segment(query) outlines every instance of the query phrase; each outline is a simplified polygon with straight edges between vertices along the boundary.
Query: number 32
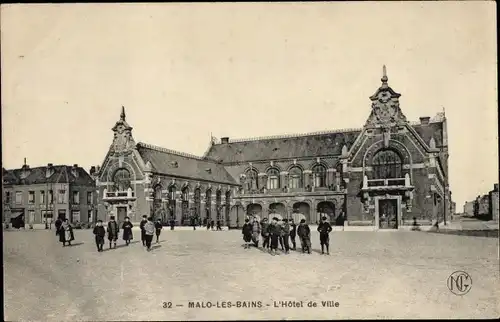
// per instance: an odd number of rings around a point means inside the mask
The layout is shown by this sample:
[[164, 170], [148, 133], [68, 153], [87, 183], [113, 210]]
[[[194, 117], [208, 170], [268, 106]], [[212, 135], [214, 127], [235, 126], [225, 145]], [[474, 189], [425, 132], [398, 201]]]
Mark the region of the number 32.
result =
[[172, 308], [172, 302], [163, 302], [163, 308]]

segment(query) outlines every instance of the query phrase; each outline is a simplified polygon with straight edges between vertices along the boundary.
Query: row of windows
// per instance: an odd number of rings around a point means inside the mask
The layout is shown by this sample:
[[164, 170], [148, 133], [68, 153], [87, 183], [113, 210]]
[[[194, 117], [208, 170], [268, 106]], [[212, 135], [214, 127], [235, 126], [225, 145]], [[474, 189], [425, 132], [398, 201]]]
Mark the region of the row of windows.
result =
[[[40, 204], [53, 204], [54, 202], [53, 190], [48, 190], [47, 193], [48, 195], [46, 199], [46, 191], [39, 191]], [[58, 190], [58, 198], [57, 202], [60, 204], [66, 204], [66, 190]], [[19, 205], [23, 204], [23, 191], [15, 191], [15, 204]], [[72, 204], [80, 204], [80, 191], [72, 191]], [[35, 204], [35, 191], [28, 191], [28, 204]], [[93, 204], [93, 192], [87, 192], [87, 204]], [[10, 204], [12, 200], [11, 199], [11, 194], [8, 190], [5, 195], [5, 203]]]
[[[266, 188], [269, 190], [282, 188], [282, 185], [292, 189], [303, 188], [304, 185], [303, 180], [303, 170], [296, 166], [290, 169], [284, 183], [281, 182], [280, 173], [278, 169], [274, 168], [269, 169], [266, 174], [267, 176]], [[327, 170], [325, 166], [319, 164], [313, 167], [312, 172], [313, 180], [312, 184], [316, 187], [326, 187]], [[251, 190], [259, 190], [261, 187], [258, 178], [258, 171], [255, 169], [249, 169], [246, 173], [248, 184], [248, 188]]]
[[[38, 223], [44, 223], [48, 220], [49, 221], [54, 221], [53, 211], [41, 211], [37, 217], [37, 212], [34, 210], [29, 210], [28, 213], [27, 223], [29, 224]], [[86, 218], [81, 218], [81, 212], [76, 210], [72, 210], [70, 214], [69, 221], [73, 223], [80, 222]], [[64, 219], [67, 218], [66, 214], [66, 210], [58, 210], [58, 218]], [[92, 222], [92, 210], [87, 210], [87, 217], [85, 221]]]

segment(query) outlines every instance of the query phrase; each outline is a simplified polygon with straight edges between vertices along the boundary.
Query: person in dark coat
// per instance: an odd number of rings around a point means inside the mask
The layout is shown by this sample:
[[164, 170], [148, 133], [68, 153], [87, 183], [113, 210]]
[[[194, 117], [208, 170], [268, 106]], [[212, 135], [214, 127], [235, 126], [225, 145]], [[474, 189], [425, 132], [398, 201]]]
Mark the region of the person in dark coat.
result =
[[281, 233], [284, 246], [285, 253], [288, 254], [290, 249], [289, 243], [290, 231], [290, 226], [287, 218], [284, 218], [281, 227]]
[[191, 219], [191, 225], [193, 228], [193, 230], [196, 230], [196, 225], [197, 225], [196, 221], [196, 217], [194, 216], [192, 216]]
[[149, 252], [151, 249], [151, 245], [154, 233], [155, 233], [155, 225], [152, 220], [153, 220], [150, 216], [147, 220], [146, 224], [144, 226], [146, 239], [146, 243], [147, 251]]
[[250, 223], [248, 217], [246, 220], [245, 218], [245, 223], [243, 226], [242, 231], [243, 237], [245, 244], [245, 249], [248, 249], [250, 246], [251, 241], [252, 243], [252, 226]]
[[147, 222], [147, 216], [145, 215], [143, 215], [140, 224], [141, 235], [141, 239], [143, 246], [146, 246], [146, 237], [144, 227]]
[[329, 255], [329, 235], [332, 230], [332, 228], [330, 224], [327, 220], [327, 216], [324, 216], [319, 224], [317, 229], [320, 234], [320, 242], [321, 246], [322, 254], [324, 254], [324, 249], [326, 246], [327, 255]]
[[210, 223], [211, 230], [214, 230], [215, 225], [215, 221], [213, 219]]
[[269, 249], [270, 247], [269, 227], [268, 219], [267, 218], [263, 218], [261, 222], [261, 235], [263, 239], [263, 243], [262, 245], [264, 249]]
[[129, 217], [125, 217], [125, 220], [123, 224], [122, 225], [123, 235], [123, 239], [126, 243], [127, 247], [129, 245], [131, 240], [133, 239], [133, 235], [132, 231], [133, 225], [130, 221], [130, 219]]
[[105, 230], [102, 224], [102, 220], [98, 220], [96, 225], [93, 230], [93, 232], [95, 236], [95, 240], [98, 252], [102, 252], [103, 250], [104, 241], [105, 235]]
[[161, 233], [161, 231], [163, 227], [162, 223], [160, 218], [159, 218], [154, 225], [155, 227], [156, 239], [156, 243], [159, 243], [159, 237]]
[[59, 217], [55, 222], [56, 233], [56, 237], [59, 233], [59, 231], [62, 224], [63, 223], [61, 219]]
[[297, 232], [297, 226], [295, 223], [293, 217], [290, 221], [290, 226], [291, 228], [290, 233], [290, 237], [292, 244], [292, 250], [296, 250], [296, 240], [295, 240]]
[[218, 231], [222, 231], [221, 222], [219, 219], [216, 224], [216, 230]]
[[109, 244], [110, 242], [110, 250], [112, 247], [112, 242], [113, 244], [113, 248], [116, 248], [116, 243], [118, 238], [119, 232], [119, 228], [118, 224], [115, 220], [115, 218], [114, 216], [110, 216], [110, 222], [109, 220], [107, 229]]
[[75, 240], [74, 236], [73, 229], [68, 220], [69, 219], [65, 219], [63, 223], [61, 225], [59, 231], [59, 241], [63, 243], [63, 247], [65, 247], [67, 242], [70, 247], [71, 245], [71, 241]]
[[281, 248], [282, 251], [285, 251], [284, 243], [283, 232], [283, 228], [282, 230], [283, 223], [282, 219], [278, 219], [277, 224], [277, 225], [279, 228], [280, 233], [279, 234], [279, 244]]
[[301, 242], [302, 251], [303, 253], [307, 251], [307, 253], [311, 254], [311, 248], [310, 233], [310, 229], [305, 220], [306, 219], [302, 219], [297, 229], [297, 234]]
[[269, 226], [268, 228], [271, 240], [270, 251], [273, 256], [277, 254], [277, 252], [279, 240], [281, 233], [281, 229], [279, 225], [278, 224], [278, 219], [277, 217], [273, 217], [272, 221]]

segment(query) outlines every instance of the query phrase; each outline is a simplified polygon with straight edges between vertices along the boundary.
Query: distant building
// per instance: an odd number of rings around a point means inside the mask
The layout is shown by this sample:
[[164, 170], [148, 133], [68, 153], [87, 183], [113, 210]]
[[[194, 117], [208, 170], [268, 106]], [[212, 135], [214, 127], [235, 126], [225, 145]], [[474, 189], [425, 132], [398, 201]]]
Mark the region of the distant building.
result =
[[466, 202], [464, 209], [467, 205], [469, 209], [471, 203], [473, 206], [473, 215], [476, 217], [487, 220], [494, 220], [498, 221], [499, 215], [499, 185], [494, 183], [494, 188], [488, 194], [482, 195], [477, 196], [475, 200], [470, 202]]
[[124, 108], [113, 129], [114, 139], [101, 167], [97, 168], [100, 217], [106, 221], [113, 214], [121, 220], [126, 216], [137, 222], [142, 215], [151, 215], [164, 220], [175, 220], [177, 224], [189, 224], [191, 218], [219, 220], [232, 227], [241, 227], [247, 215], [257, 215], [261, 218], [275, 216], [304, 218], [310, 223], [318, 222], [320, 214], [326, 214], [332, 222], [341, 215], [346, 217], [348, 225], [366, 225], [378, 228], [395, 228], [412, 224], [414, 216], [420, 224], [429, 224], [449, 218], [452, 201], [448, 186], [448, 137], [446, 116], [441, 112], [436, 118], [422, 117], [419, 123], [408, 123], [399, 105], [400, 94], [390, 88], [384, 66], [382, 84], [370, 98], [371, 109], [365, 125], [358, 129], [236, 140], [225, 137], [218, 141], [213, 139], [204, 157], [195, 156], [134, 141], [131, 127], [126, 121]]
[[474, 214], [474, 207], [475, 201], [466, 201], [463, 208], [463, 214], [469, 216], [473, 216]]
[[490, 211], [491, 219], [497, 221], [499, 221], [499, 184], [495, 184], [493, 190], [489, 192], [490, 206]]
[[25, 163], [21, 168], [8, 170], [3, 168], [3, 222], [23, 221], [27, 224], [37, 224], [50, 223], [57, 218], [67, 218], [72, 222], [91, 222], [95, 216], [97, 200], [95, 190], [95, 183], [92, 177], [81, 167], [76, 164], [72, 166], [62, 165], [54, 165], [50, 163], [46, 166], [30, 168], [25, 159]]

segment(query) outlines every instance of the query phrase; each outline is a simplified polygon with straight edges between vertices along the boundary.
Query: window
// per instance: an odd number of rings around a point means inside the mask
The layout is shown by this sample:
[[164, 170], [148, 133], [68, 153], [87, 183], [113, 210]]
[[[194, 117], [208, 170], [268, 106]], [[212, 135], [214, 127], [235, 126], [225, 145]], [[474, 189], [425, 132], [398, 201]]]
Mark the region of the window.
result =
[[259, 189], [258, 178], [258, 173], [255, 169], [252, 169], [248, 170], [246, 175], [249, 186], [249, 190], [257, 190]]
[[92, 203], [93, 205], [93, 192], [91, 191], [89, 192], [87, 192], [87, 204], [91, 205]]
[[35, 202], [35, 192], [33, 191], [29, 191], [28, 198], [29, 196], [28, 201], [29, 204], [34, 204]]
[[53, 204], [54, 203], [54, 199], [53, 190], [49, 190], [48, 193], [48, 200], [50, 204]]
[[231, 192], [229, 191], [227, 191], [225, 195], [225, 206], [226, 204], [225, 210], [226, 218], [229, 218], [230, 210], [230, 204]]
[[127, 169], [121, 168], [116, 171], [113, 177], [113, 182], [115, 191], [127, 191], [131, 186], [131, 178], [130, 173]]
[[289, 188], [293, 189], [302, 188], [303, 184], [303, 175], [302, 170], [298, 167], [294, 166], [296, 167], [291, 168], [289, 172]]
[[28, 222], [29, 224], [33, 224], [35, 221], [35, 211], [33, 210], [29, 210], [28, 213]]
[[71, 215], [72, 217], [71, 223], [72, 222], [80, 222], [80, 211], [72, 211]]
[[73, 204], [79, 204], [80, 202], [80, 198], [79, 191], [73, 191]]
[[20, 191], [16, 191], [15, 196], [15, 203], [18, 204], [18, 205], [23, 203], [23, 199], [22, 192]]
[[312, 169], [314, 187], [325, 187], [326, 185], [326, 169], [323, 165], [319, 164]]
[[185, 187], [187, 188], [182, 189], [182, 216], [183, 220], [185, 220], [189, 219], [189, 188]]
[[93, 220], [92, 214], [92, 210], [88, 210], [88, 216], [87, 214], [88, 221], [89, 223], [93, 222], [92, 218]]
[[211, 218], [211, 205], [212, 201], [211, 194], [212, 194], [211, 190], [207, 190], [206, 193], [206, 213], [207, 217]]
[[200, 216], [201, 200], [201, 192], [200, 188], [196, 188], [195, 191], [194, 196], [195, 212], [195, 216], [198, 217]]
[[373, 158], [372, 165], [374, 179], [403, 178], [402, 171], [402, 161], [399, 155], [394, 151], [389, 149], [385, 149], [376, 153]]
[[10, 204], [11, 202], [11, 195], [10, 191], [7, 191], [5, 194], [5, 202], [6, 204]]
[[53, 217], [53, 212], [51, 211], [44, 211], [46, 210], [42, 211], [42, 223], [44, 223], [48, 221], [49, 222], [51, 222]]
[[278, 170], [274, 168], [267, 170], [267, 177], [268, 175], [267, 182], [267, 189], [271, 190], [272, 189], [279, 189], [280, 181], [280, 174]]
[[172, 185], [172, 186], [169, 187], [168, 199], [169, 203], [170, 216], [174, 216], [176, 209], [176, 187]]
[[43, 191], [40, 191], [40, 202], [41, 204], [45, 204], [46, 201], [45, 196], [45, 191], [41, 190]]
[[61, 189], [62, 190], [58, 190], [58, 203], [61, 204], [62, 204], [66, 203], [66, 199], [65, 196], [66, 191]]
[[217, 191], [216, 192], [216, 202], [217, 216], [217, 220], [222, 220], [222, 208], [221, 210], [222, 202], [222, 194], [220, 190], [219, 190]]

